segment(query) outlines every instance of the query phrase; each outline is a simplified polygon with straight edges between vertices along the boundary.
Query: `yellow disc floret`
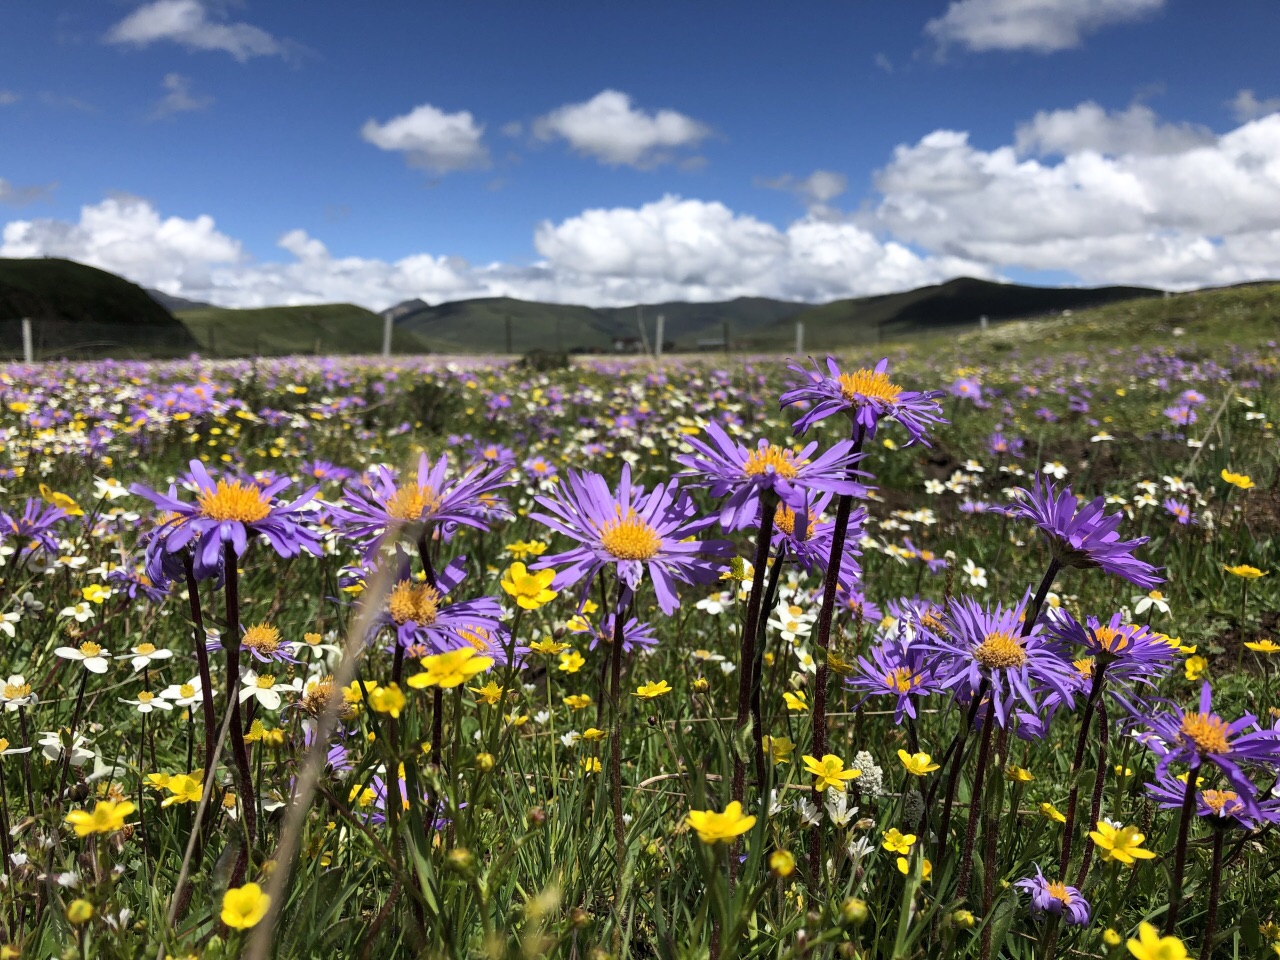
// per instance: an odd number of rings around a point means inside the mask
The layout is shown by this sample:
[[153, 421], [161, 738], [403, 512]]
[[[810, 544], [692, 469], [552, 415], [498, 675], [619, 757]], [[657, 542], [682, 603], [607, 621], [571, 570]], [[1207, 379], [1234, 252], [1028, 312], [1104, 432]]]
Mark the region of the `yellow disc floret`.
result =
[[997, 631], [988, 634], [974, 652], [975, 659], [983, 666], [992, 669], [1005, 669], [1021, 667], [1026, 663], [1026, 652], [1017, 638], [1007, 632]]
[[232, 480], [220, 479], [213, 490], [203, 490], [198, 498], [198, 505], [202, 516], [221, 522], [234, 521], [250, 523], [264, 519], [270, 513], [270, 500], [256, 484]]
[[648, 560], [656, 556], [661, 548], [661, 538], [656, 529], [638, 515], [634, 509], [629, 509], [627, 514], [604, 524], [600, 531], [600, 544], [606, 551], [619, 560]]

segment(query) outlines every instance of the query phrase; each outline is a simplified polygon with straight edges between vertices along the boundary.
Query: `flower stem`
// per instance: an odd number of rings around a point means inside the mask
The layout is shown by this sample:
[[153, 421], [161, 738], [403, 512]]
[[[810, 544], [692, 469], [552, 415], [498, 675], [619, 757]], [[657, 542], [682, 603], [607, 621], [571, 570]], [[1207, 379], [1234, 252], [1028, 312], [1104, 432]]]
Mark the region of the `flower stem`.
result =
[[623, 903], [626, 842], [622, 803], [621, 758], [621, 709], [620, 688], [624, 622], [630, 601], [624, 583], [619, 579], [610, 665], [610, 681], [609, 692], [611, 721], [609, 774], [614, 838], [616, 852], [617, 884], [614, 905], [616, 916], [615, 945], [620, 944], [621, 931], [626, 927], [626, 911]]
[[[1095, 830], [1101, 813], [1102, 798], [1105, 786], [1105, 777], [1108, 753], [1108, 720], [1104, 703], [1099, 703], [1097, 713], [1098, 720], [1097, 726], [1099, 746], [1096, 772], [1090, 810], [1090, 824]], [[1090, 866], [1094, 852], [1092, 845], [1085, 845], [1081, 866], [1077, 876], [1076, 887], [1082, 889]]]
[[1200, 956], [1200, 960], [1209, 960], [1212, 950], [1217, 918], [1222, 867], [1222, 856], [1225, 833], [1225, 828], [1215, 825], [1213, 830], [1212, 853], [1212, 860], [1207, 912]]
[[193, 558], [189, 550], [183, 553], [183, 560], [191, 614], [195, 632], [195, 650], [200, 681], [205, 745], [203, 768], [208, 769], [213, 766], [216, 747], [218, 722], [215, 710], [208, 654], [206, 646], [207, 638], [202, 612], [198, 583], [195, 576]]
[[[751, 690], [751, 713], [754, 736], [753, 749], [757, 781], [763, 791], [766, 778], [766, 772], [763, 742], [764, 725], [762, 715], [762, 677], [764, 660], [765, 632], [765, 618], [761, 616], [757, 634], [752, 667]], [[776, 599], [781, 572], [785, 559], [785, 546], [775, 555], [764, 598], [762, 611], [771, 610]]]
[[969, 882], [972, 869], [973, 851], [983, 800], [986, 772], [995, 722], [994, 699], [989, 699], [983, 722], [983, 732], [977, 760], [973, 790], [970, 799], [969, 814], [964, 843], [956, 896], [957, 901], [963, 901], [967, 895]]
[[243, 720], [239, 700], [240, 670], [240, 623], [237, 557], [233, 544], [227, 542], [224, 549], [224, 570], [227, 631], [221, 640], [227, 657], [227, 694], [231, 702], [231, 720], [229, 732], [236, 768], [247, 835], [251, 846], [256, 844], [257, 832], [256, 802], [252, 794], [253, 784], [247, 748], [244, 738]]
[[774, 524], [777, 497], [770, 490], [760, 497], [761, 515], [756, 540], [752, 584], [748, 601], [746, 619], [741, 638], [739, 661], [739, 675], [731, 799], [740, 803], [744, 796], [745, 759], [740, 750], [740, 741], [744, 728], [749, 730], [751, 741], [759, 741], [759, 729], [754, 729], [751, 708], [756, 642], [760, 619], [767, 563]]
[[1194, 812], [1196, 785], [1200, 766], [1198, 762], [1189, 770], [1182, 806], [1175, 852], [1175, 857], [1170, 887], [1169, 903], [1164, 928], [1164, 936], [1170, 936], [1174, 934], [1183, 896], [1183, 886], [1187, 846], [1190, 824]]
[[1065, 877], [1070, 862], [1073, 844], [1079, 791], [1078, 774], [1083, 761], [1090, 730], [1093, 713], [1100, 696], [1106, 664], [1095, 664], [1094, 674], [1088, 698], [1083, 713], [1075, 750], [1068, 777], [1071, 787], [1064, 824], [1063, 841], [1059, 864], [1059, 877]]

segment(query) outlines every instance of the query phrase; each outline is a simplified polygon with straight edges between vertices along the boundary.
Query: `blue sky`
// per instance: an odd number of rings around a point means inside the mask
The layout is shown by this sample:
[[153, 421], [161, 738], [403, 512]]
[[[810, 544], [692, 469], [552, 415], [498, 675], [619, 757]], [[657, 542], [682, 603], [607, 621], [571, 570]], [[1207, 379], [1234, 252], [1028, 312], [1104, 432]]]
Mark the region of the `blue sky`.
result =
[[432, 301], [495, 294], [602, 304], [755, 294], [814, 300], [900, 289], [964, 273], [1054, 283], [1130, 282], [1183, 288], [1280, 274], [1280, 84], [1273, 65], [1279, 13], [1269, 1], [1206, 5], [1186, 0], [1084, 0], [821, 3], [474, 4], [179, 0], [62, 3], [7, 4], [0, 46], [0, 256], [66, 255], [187, 296], [233, 305], [347, 299], [378, 307], [415, 295]]

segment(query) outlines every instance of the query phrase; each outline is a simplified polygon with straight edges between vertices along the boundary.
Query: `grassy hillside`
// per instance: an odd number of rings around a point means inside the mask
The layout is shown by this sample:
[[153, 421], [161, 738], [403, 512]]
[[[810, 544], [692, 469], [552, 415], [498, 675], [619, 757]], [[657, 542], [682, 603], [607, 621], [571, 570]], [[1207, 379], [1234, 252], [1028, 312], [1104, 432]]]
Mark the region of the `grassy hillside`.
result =
[[819, 349], [874, 342], [910, 334], [977, 324], [983, 314], [993, 321], [1053, 314], [1109, 303], [1161, 296], [1159, 291], [1141, 287], [1051, 288], [1004, 284], [970, 278], [958, 278], [945, 283], [889, 295], [841, 300], [804, 310], [756, 332], [749, 342], [757, 348], [785, 348], [794, 343], [794, 323], [804, 322], [806, 347]]
[[[228, 309], [212, 307], [178, 312], [178, 318], [198, 343], [200, 352], [209, 356], [277, 355], [288, 354], [369, 354], [382, 352], [383, 317], [364, 308], [349, 304], [326, 304], [313, 306], [276, 307], [253, 309]], [[397, 330], [394, 345], [396, 352], [423, 352], [427, 346], [411, 332]]]
[[182, 324], [138, 286], [116, 275], [69, 260], [51, 259], [0, 259], [0, 356], [21, 357], [22, 351], [20, 318], [31, 318], [36, 358], [112, 355], [119, 356], [173, 356], [191, 352], [196, 344]]

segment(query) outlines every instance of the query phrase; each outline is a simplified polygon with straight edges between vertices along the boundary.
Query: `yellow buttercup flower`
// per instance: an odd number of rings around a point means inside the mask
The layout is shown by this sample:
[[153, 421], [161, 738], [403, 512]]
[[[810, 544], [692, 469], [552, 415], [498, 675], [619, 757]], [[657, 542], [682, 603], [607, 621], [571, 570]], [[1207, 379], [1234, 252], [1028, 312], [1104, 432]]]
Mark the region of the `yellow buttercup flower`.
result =
[[783, 878], [790, 876], [795, 871], [795, 858], [790, 852], [782, 850], [775, 850], [768, 859], [768, 864], [771, 872], [776, 876]]
[[46, 485], [41, 483], [39, 489], [42, 499], [53, 506], [58, 507], [71, 516], [83, 516], [84, 512], [72, 497], [64, 493], [54, 491]]
[[467, 688], [481, 700], [491, 706], [496, 704], [502, 699], [504, 689], [491, 680], [481, 688]]
[[1223, 565], [1223, 569], [1234, 576], [1249, 580], [1258, 579], [1269, 574], [1256, 567], [1245, 564], [1232, 566]]
[[66, 815], [65, 821], [74, 828], [76, 835], [83, 838], [93, 834], [111, 834], [123, 829], [126, 825], [124, 818], [136, 810], [136, 805], [130, 801], [114, 801], [104, 800], [97, 802], [93, 811], [73, 810]]
[[571, 650], [559, 655], [559, 670], [571, 674], [578, 672], [585, 663], [583, 656], [577, 650]]
[[591, 696], [584, 694], [576, 694], [563, 697], [563, 702], [573, 710], [579, 710], [590, 706], [593, 702]]
[[671, 692], [673, 690], [665, 679], [659, 681], [639, 686], [632, 695], [643, 700], [651, 700]]
[[1144, 922], [1139, 925], [1139, 939], [1129, 939], [1127, 945], [1129, 952], [1138, 960], [1186, 960], [1188, 953], [1182, 941], [1172, 936], [1161, 936], [1154, 926]]
[[172, 794], [162, 802], [161, 807], [168, 807], [176, 804], [199, 803], [203, 794], [203, 784], [200, 780], [188, 775], [178, 775], [169, 779], [165, 786]]
[[596, 757], [589, 757], [582, 761], [581, 765], [585, 773], [591, 774], [600, 772], [602, 768], [600, 759]]
[[1208, 668], [1208, 662], [1206, 658], [1202, 656], [1196, 655], [1190, 657], [1185, 661], [1184, 666], [1185, 673], [1187, 680], [1193, 682], [1199, 680]]
[[385, 687], [379, 686], [369, 692], [369, 707], [379, 713], [388, 713], [393, 719], [398, 718], [406, 703], [406, 698], [397, 684], [393, 683]]
[[[896, 860], [896, 865], [899, 872], [905, 875], [910, 874], [910, 864], [907, 857], [900, 856]], [[930, 880], [932, 871], [932, 864], [928, 859], [924, 859], [922, 863], [922, 874], [921, 878], [924, 882]]]
[[584, 741], [591, 742], [605, 739], [608, 735], [608, 732], [598, 728], [590, 727], [580, 736]]
[[1035, 779], [1034, 775], [1027, 769], [1014, 765], [1009, 765], [1005, 771], [1006, 779], [1012, 782], [1021, 783], [1031, 782]]
[[819, 793], [831, 788], [843, 793], [846, 789], [848, 781], [861, 776], [861, 771], [854, 768], [845, 769], [843, 760], [836, 755], [828, 754], [819, 759], [808, 755], [802, 757], [807, 772], [815, 777], [814, 787]]
[[1243, 490], [1247, 490], [1252, 488], [1256, 485], [1251, 478], [1245, 474], [1235, 473], [1224, 468], [1221, 472], [1220, 476], [1226, 482]]
[[898, 756], [905, 770], [910, 774], [921, 777], [940, 768], [938, 764], [932, 762], [930, 754], [923, 752], [908, 754], [904, 749], [898, 749]]
[[262, 920], [270, 906], [271, 899], [257, 883], [249, 883], [237, 888], [228, 889], [224, 895], [221, 912], [221, 920], [227, 926], [234, 929], [250, 929]]
[[1100, 849], [1104, 860], [1119, 862], [1131, 866], [1139, 859], [1153, 859], [1156, 854], [1141, 847], [1146, 838], [1135, 826], [1114, 827], [1104, 821], [1100, 821], [1095, 831], [1090, 832], [1089, 836]]
[[765, 750], [769, 752], [774, 765], [790, 761], [795, 745], [788, 737], [764, 735], [762, 739], [762, 744]]
[[1280, 645], [1268, 638], [1257, 641], [1245, 642], [1243, 646], [1252, 651], [1268, 655], [1280, 652]]
[[909, 854], [912, 847], [917, 841], [917, 836], [913, 834], [903, 834], [896, 828], [892, 828], [882, 837], [882, 847], [890, 852], [903, 855]]
[[474, 647], [465, 647], [440, 654], [426, 657], [421, 661], [424, 671], [409, 678], [407, 682], [409, 686], [418, 689], [436, 686], [447, 689], [455, 688], [462, 685], [473, 677], [490, 669], [495, 663], [493, 658], [479, 655]]
[[[65, 914], [69, 923], [75, 926], [81, 925], [89, 921], [95, 912], [93, 906], [89, 901], [82, 899], [74, 899], [67, 906]], [[14, 956], [19, 956], [15, 952]]]
[[783, 699], [789, 711], [802, 712], [808, 711], [809, 707], [806, 695], [802, 691], [797, 693], [783, 692]]
[[1058, 823], [1066, 823], [1066, 816], [1058, 810], [1052, 803], [1046, 801], [1039, 804], [1039, 811], [1045, 818]]
[[531, 642], [528, 646], [530, 651], [536, 653], [554, 656], [568, 649], [570, 644], [557, 641], [553, 638], [549, 637], [545, 639]]
[[712, 844], [719, 842], [728, 842], [751, 829], [758, 820], [754, 815], [743, 815], [741, 802], [733, 801], [726, 806], [724, 812], [706, 811], [691, 811], [687, 816], [687, 824], [695, 830], [703, 843]]
[[558, 592], [549, 588], [555, 577], [555, 571], [551, 569], [530, 573], [522, 562], [514, 562], [507, 570], [500, 584], [505, 592], [514, 598], [519, 607], [528, 610], [536, 610], [558, 596]]

